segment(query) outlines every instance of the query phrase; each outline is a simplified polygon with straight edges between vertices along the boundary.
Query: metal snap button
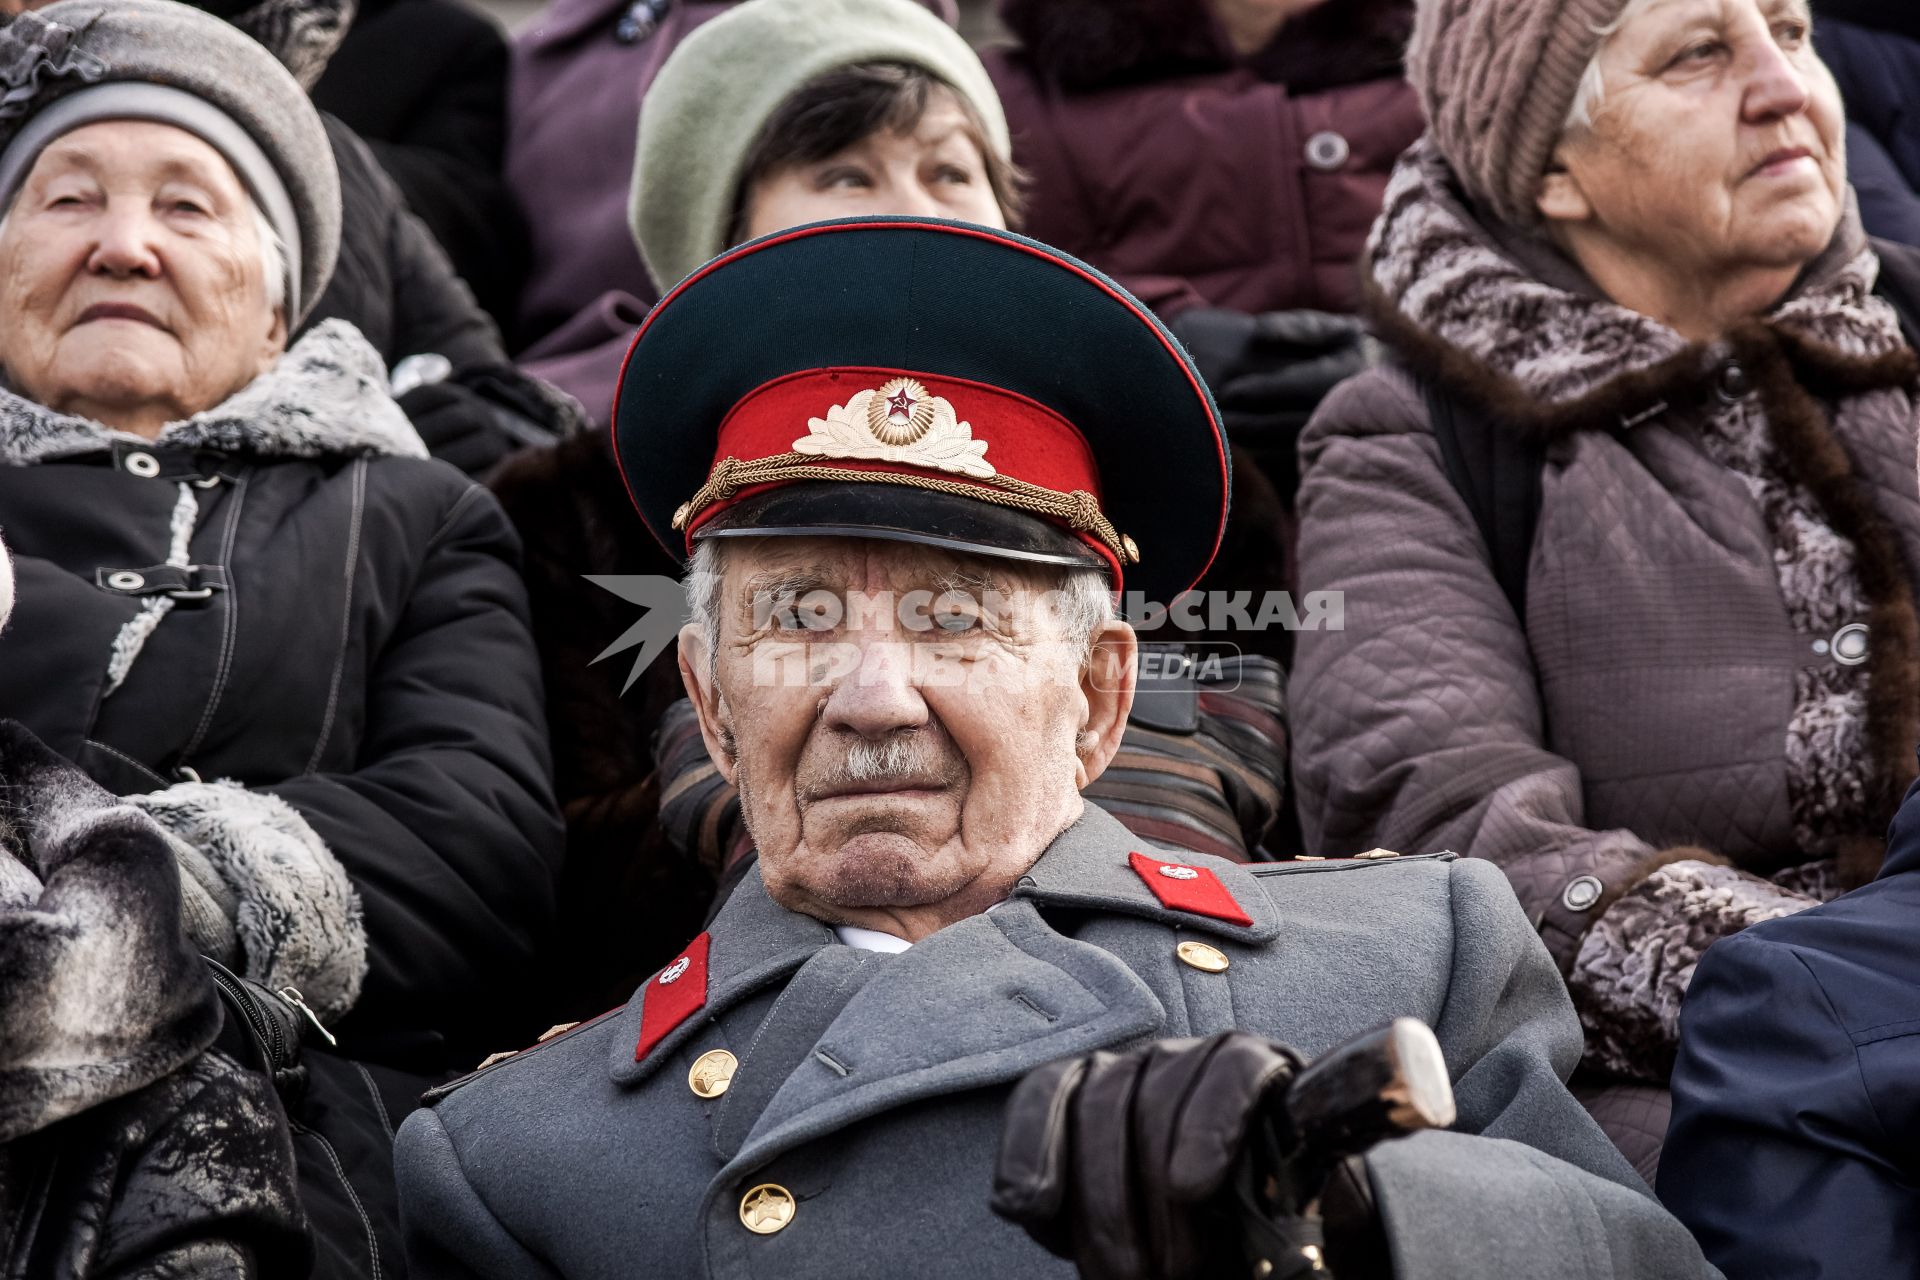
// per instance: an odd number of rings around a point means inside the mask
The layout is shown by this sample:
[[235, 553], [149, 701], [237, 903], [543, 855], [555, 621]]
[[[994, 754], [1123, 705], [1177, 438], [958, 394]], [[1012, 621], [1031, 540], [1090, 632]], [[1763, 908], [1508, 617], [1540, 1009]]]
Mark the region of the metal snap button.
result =
[[160, 473], [160, 463], [152, 454], [140, 451], [132, 451], [125, 455], [123, 465], [126, 471], [141, 478], [153, 478]]
[[1322, 171], [1338, 170], [1347, 163], [1351, 154], [1350, 144], [1341, 134], [1330, 131], [1322, 131], [1311, 136], [1306, 143], [1305, 151], [1306, 159], [1311, 166]]
[[694, 1094], [704, 1099], [713, 1099], [725, 1094], [738, 1067], [737, 1058], [727, 1050], [715, 1049], [703, 1054], [693, 1063], [688, 1076], [689, 1087]]
[[1840, 628], [1834, 635], [1831, 642], [1831, 651], [1833, 660], [1843, 665], [1853, 666], [1863, 664], [1868, 656], [1868, 628], [1866, 624], [1856, 623]]
[[765, 1235], [777, 1233], [790, 1224], [795, 1215], [796, 1203], [791, 1193], [781, 1185], [768, 1183], [755, 1186], [747, 1191], [740, 1202], [739, 1214], [742, 1224], [752, 1233]]
[[1716, 393], [1722, 401], [1731, 404], [1747, 397], [1752, 391], [1751, 381], [1741, 366], [1736, 362], [1730, 360], [1721, 369], [1716, 385]]
[[143, 574], [132, 571], [118, 571], [108, 575], [106, 581], [108, 586], [116, 590], [127, 592], [139, 591], [147, 584]]
[[1592, 876], [1581, 876], [1570, 882], [1563, 891], [1562, 903], [1569, 911], [1584, 912], [1591, 909], [1603, 895], [1604, 887], [1598, 879]]

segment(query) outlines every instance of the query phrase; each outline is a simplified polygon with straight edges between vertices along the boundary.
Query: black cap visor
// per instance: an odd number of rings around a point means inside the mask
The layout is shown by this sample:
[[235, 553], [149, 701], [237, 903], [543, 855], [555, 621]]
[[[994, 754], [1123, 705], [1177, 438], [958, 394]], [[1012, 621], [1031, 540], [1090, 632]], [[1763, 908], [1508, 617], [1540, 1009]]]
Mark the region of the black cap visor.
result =
[[964, 497], [907, 486], [884, 486], [866, 483], [806, 482], [779, 486], [731, 503], [695, 531], [694, 541], [720, 537], [835, 536], [915, 543], [984, 557], [1063, 566], [1100, 568], [1111, 576], [1111, 566], [1093, 548], [1067, 530], [1036, 515]]

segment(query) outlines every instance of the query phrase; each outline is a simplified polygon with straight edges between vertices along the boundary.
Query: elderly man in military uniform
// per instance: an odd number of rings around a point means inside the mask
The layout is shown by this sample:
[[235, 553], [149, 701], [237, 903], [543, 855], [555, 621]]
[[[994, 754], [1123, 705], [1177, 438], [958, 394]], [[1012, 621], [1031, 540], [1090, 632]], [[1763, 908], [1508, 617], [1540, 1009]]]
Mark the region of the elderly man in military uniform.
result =
[[[1443, 855], [1244, 866], [1149, 848], [1079, 795], [1113, 761], [1135, 692], [1135, 639], [1112, 605], [1123, 586], [1164, 602], [1199, 578], [1221, 539], [1229, 477], [1217, 412], [1188, 361], [1148, 311], [1095, 271], [1020, 237], [952, 223], [895, 218], [818, 224], [740, 246], [691, 278], [650, 314], [628, 356], [616, 421], [616, 450], [635, 503], [655, 534], [692, 558], [679, 662], [715, 764], [738, 788], [759, 859], [701, 935], [619, 1009], [445, 1088], [402, 1127], [397, 1158], [411, 1267], [419, 1277], [861, 1277], [1098, 1276], [1700, 1277], [1712, 1272], [1562, 1085], [1580, 1055], [1581, 1031], [1554, 967], [1496, 867]], [[1423, 1020], [1436, 1033], [1458, 1120], [1326, 1165], [1262, 1255], [1242, 1230], [1279, 1181], [1240, 1178], [1257, 1132], [1290, 1133], [1286, 1086], [1307, 1058], [1398, 1017]]]

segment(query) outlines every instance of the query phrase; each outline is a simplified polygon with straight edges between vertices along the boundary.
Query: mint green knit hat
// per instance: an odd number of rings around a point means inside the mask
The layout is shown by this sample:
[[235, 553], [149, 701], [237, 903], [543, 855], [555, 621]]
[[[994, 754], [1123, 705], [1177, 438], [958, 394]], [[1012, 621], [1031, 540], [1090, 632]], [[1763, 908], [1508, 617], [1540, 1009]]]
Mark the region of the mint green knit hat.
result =
[[1011, 154], [1008, 128], [998, 96], [980, 59], [954, 29], [914, 0], [747, 0], [695, 30], [665, 61], [643, 100], [628, 218], [644, 263], [663, 294], [724, 249], [743, 165], [763, 126], [792, 94], [821, 75], [869, 62], [896, 62], [924, 68], [962, 94], [985, 125], [988, 143], [1003, 159]]

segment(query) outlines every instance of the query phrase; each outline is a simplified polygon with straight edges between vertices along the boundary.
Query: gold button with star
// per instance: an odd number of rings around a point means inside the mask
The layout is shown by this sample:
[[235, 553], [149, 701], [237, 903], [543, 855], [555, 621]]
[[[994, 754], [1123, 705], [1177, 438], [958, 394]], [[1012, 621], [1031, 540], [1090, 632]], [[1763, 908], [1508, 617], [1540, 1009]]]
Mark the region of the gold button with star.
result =
[[739, 1211], [740, 1220], [749, 1231], [764, 1235], [777, 1233], [792, 1222], [796, 1209], [796, 1203], [789, 1190], [777, 1184], [768, 1183], [758, 1185], [748, 1190], [742, 1198]]
[[1216, 948], [1201, 942], [1190, 941], [1180, 943], [1176, 948], [1176, 955], [1179, 960], [1191, 967], [1209, 973], [1221, 973], [1228, 969], [1230, 963], [1227, 956]]
[[725, 1049], [714, 1049], [703, 1054], [693, 1063], [688, 1075], [689, 1085], [693, 1093], [704, 1099], [718, 1098], [726, 1092], [738, 1066], [736, 1057]]

